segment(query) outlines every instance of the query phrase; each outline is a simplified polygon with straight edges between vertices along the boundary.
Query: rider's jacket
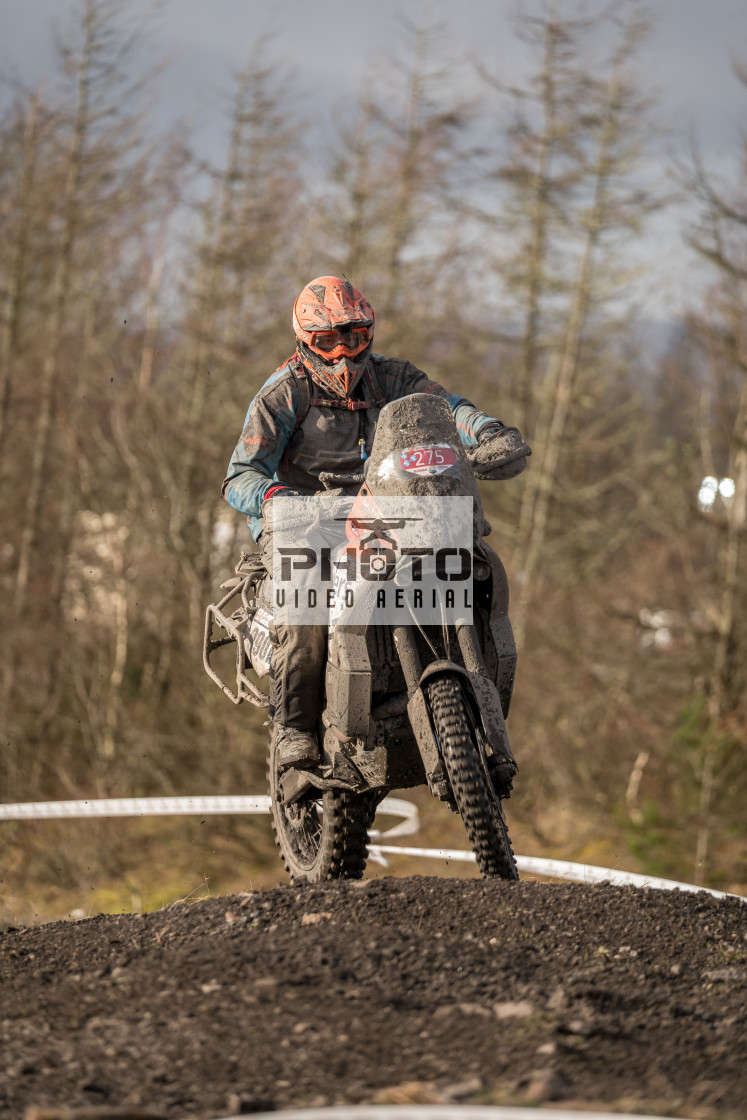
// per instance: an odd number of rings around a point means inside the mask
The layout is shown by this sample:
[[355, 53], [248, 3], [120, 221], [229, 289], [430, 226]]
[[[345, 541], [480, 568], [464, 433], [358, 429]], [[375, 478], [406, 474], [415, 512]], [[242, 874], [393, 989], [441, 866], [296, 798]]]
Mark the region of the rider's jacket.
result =
[[361, 463], [370, 453], [379, 412], [386, 403], [416, 392], [434, 393], [444, 398], [451, 407], [462, 442], [473, 446], [482, 427], [496, 419], [479, 410], [465, 398], [450, 393], [409, 362], [373, 354], [351, 398], [340, 399], [312, 381], [305, 367], [295, 355], [266, 381], [250, 404], [241, 437], [231, 459], [221, 492], [232, 507], [248, 515], [252, 534], [256, 541], [262, 529], [262, 503], [268, 491], [280, 483], [311, 494], [323, 489], [318, 476], [324, 471], [352, 475], [361, 470]]

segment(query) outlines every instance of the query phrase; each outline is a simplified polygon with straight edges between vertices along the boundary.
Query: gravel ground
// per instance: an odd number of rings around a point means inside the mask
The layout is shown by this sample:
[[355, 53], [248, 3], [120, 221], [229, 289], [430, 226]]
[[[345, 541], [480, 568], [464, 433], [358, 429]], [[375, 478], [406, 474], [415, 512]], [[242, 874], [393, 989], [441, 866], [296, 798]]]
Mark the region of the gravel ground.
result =
[[119, 915], [5, 930], [0, 936], [0, 1117], [23, 1117], [26, 1109], [89, 1109], [88, 1115], [218, 1116], [295, 1106], [374, 1102], [543, 1103], [716, 1120], [737, 1120], [747, 1113], [747, 906], [737, 900], [626, 888], [411, 877], [282, 888], [176, 906], [146, 915]]

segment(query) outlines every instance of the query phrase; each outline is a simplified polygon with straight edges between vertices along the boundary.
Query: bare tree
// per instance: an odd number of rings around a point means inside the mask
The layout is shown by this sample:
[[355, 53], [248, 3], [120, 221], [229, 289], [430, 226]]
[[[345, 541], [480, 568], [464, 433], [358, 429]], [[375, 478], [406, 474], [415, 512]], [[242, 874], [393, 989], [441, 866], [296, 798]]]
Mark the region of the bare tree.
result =
[[[14, 514], [8, 517], [16, 561], [8, 617], [8, 644], [12, 654], [4, 659], [3, 689], [6, 702], [18, 684], [17, 704], [43, 702], [40, 729], [64, 707], [66, 674], [59, 669], [59, 651], [70, 622], [64, 612], [67, 554], [75, 548], [76, 520], [83, 504], [116, 503], [116, 484], [107, 497], [96, 452], [101, 443], [104, 399], [115, 379], [101, 376], [110, 361], [107, 355], [127, 333], [127, 305], [132, 293], [132, 238], [144, 219], [147, 154], [142, 150], [138, 101], [143, 84], [128, 79], [124, 69], [135, 42], [123, 4], [88, 0], [82, 12], [80, 48], [62, 48], [60, 59], [64, 82], [53, 110], [39, 93], [30, 99], [24, 141], [24, 195], [16, 200], [16, 235], [9, 264], [3, 354], [17, 365], [16, 389], [6, 433], [13, 440], [5, 466], [15, 470], [21, 483], [6, 496]], [[109, 643], [109, 627], [100, 634], [100, 665], [112, 657], [112, 696], [118, 693], [123, 649], [121, 625]], [[111, 733], [97, 742], [104, 754], [110, 753]], [[88, 682], [100, 678], [100, 666], [93, 667]]]
[[[473, 110], [454, 79], [457, 68], [443, 59], [443, 31], [437, 24], [405, 25], [404, 43], [397, 58], [375, 68], [369, 75], [353, 121], [341, 123], [329, 174], [330, 189], [317, 232], [317, 254], [368, 292], [376, 307], [383, 346], [399, 346], [406, 338], [412, 359], [428, 347], [441, 319], [440, 310], [466, 250], [453, 219], [453, 198], [463, 177], [464, 162], [459, 156]], [[461, 310], [452, 297], [447, 331], [453, 338]]]
[[103, 0], [86, 0], [82, 28], [82, 42], [78, 52], [67, 51], [65, 58], [66, 70], [76, 83], [75, 106], [69, 127], [68, 148], [64, 161], [64, 189], [61, 210], [61, 228], [50, 289], [48, 346], [42, 365], [38, 397], [38, 410], [14, 590], [14, 604], [17, 611], [23, 611], [33, 552], [39, 529], [39, 519], [53, 424], [55, 387], [59, 375], [67, 315], [74, 286], [72, 280], [76, 249], [95, 197], [91, 194], [103, 186], [104, 196], [97, 199], [100, 208], [112, 203], [111, 193], [104, 184], [111, 168], [112, 148], [108, 147], [105, 155], [97, 144], [96, 128], [112, 129], [106, 140], [116, 131], [117, 156], [122, 160], [133, 140], [120, 117], [116, 127], [110, 122], [121, 92], [111, 88], [122, 84], [118, 81], [121, 41], [117, 41], [115, 23], [118, 7], [104, 4]]
[[[546, 335], [544, 381], [533, 390], [537, 454], [524, 487], [520, 521], [522, 597], [515, 621], [520, 635], [524, 629], [541, 557], [548, 537], [550, 516], [557, 493], [569, 423], [583, 368], [583, 349], [588, 332], [600, 329], [591, 316], [617, 294], [620, 281], [612, 282], [612, 245], [615, 234], [639, 230], [643, 218], [655, 203], [635, 179], [646, 131], [645, 100], [639, 93], [630, 64], [645, 27], [638, 8], [630, 5], [627, 22], [617, 28], [618, 41], [612, 52], [606, 78], [587, 77], [577, 82], [577, 119], [574, 136], [564, 135], [564, 146], [574, 153], [575, 166], [564, 178], [564, 186], [573, 190], [572, 201], [567, 198], [556, 253], [563, 249], [570, 264], [559, 296], [562, 310], [552, 335]], [[536, 372], [539, 276], [543, 275], [537, 261], [524, 284], [528, 297], [524, 342], [524, 394]], [[530, 213], [533, 217], [533, 242], [544, 239], [537, 226], [537, 185], [530, 183]], [[545, 96], [553, 98], [552, 85], [544, 81]]]
[[21, 174], [9, 187], [4, 222], [7, 259], [3, 270], [6, 278], [5, 293], [5, 304], [0, 341], [0, 463], [2, 459], [13, 375], [13, 365], [18, 353], [29, 275], [29, 260], [37, 183], [37, 162], [42, 140], [41, 133], [43, 126], [39, 93], [24, 97], [17, 107], [17, 114], [6, 137], [5, 151], [7, 171], [20, 165]]
[[515, 422], [530, 435], [535, 431], [542, 357], [550, 343], [554, 306], [562, 299], [568, 285], [563, 238], [568, 233], [576, 192], [584, 183], [583, 148], [589, 121], [583, 114], [594, 83], [584, 53], [585, 40], [595, 25], [593, 20], [566, 16], [557, 2], [550, 0], [537, 11], [525, 10], [516, 18], [517, 36], [537, 59], [537, 67], [521, 86], [511, 85], [482, 66], [481, 76], [508, 104], [509, 122], [505, 130], [505, 149], [498, 164], [482, 171], [486, 188], [480, 193], [486, 204], [478, 213], [499, 244], [494, 260], [500, 289], [506, 294], [508, 318], [515, 318], [520, 325], [516, 333], [504, 333], [503, 342], [518, 349], [520, 357], [515, 379]]
[[[712, 471], [717, 460], [726, 479], [714, 496], [718, 521], [717, 576], [714, 605], [715, 639], [708, 678], [707, 719], [699, 779], [700, 791], [695, 869], [698, 882], [706, 876], [714, 827], [713, 804], [717, 786], [717, 764], [725, 741], [735, 737], [745, 740], [738, 730], [745, 712], [744, 698], [747, 687], [747, 629], [744, 624], [747, 580], [747, 403], [747, 211], [744, 177], [747, 172], [747, 135], [743, 137], [741, 179], [730, 188], [715, 186], [696, 151], [689, 183], [701, 207], [701, 223], [691, 242], [702, 257], [712, 266], [716, 278], [701, 310], [694, 318], [694, 326], [702, 342], [706, 363], [706, 381], [722, 402], [715, 455], [708, 440], [707, 468]], [[747, 86], [747, 70], [737, 71]], [[711, 408], [704, 415], [718, 421]]]

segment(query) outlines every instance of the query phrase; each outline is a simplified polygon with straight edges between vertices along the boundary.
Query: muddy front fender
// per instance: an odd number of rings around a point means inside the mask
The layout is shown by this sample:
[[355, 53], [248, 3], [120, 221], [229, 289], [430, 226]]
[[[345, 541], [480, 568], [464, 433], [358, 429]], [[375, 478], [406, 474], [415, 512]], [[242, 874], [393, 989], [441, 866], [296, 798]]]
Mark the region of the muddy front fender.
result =
[[498, 763], [510, 763], [516, 765], [510, 746], [499, 695], [495, 683], [484, 675], [469, 671], [450, 660], [438, 660], [428, 665], [421, 675], [418, 686], [409, 699], [407, 707], [408, 715], [423, 761], [429, 786], [434, 795], [443, 799], [448, 792], [448, 785], [445, 789], [445, 776], [424, 689], [429, 680], [442, 675], [458, 676], [463, 683], [463, 688], [477, 724], [482, 730], [490, 752]]

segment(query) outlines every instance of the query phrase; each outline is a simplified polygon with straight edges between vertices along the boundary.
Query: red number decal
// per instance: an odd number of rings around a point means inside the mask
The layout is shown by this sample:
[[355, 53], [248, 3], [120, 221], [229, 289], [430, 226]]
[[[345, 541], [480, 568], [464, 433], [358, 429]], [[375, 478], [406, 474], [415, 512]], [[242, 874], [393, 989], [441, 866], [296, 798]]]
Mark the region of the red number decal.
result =
[[432, 445], [425, 447], [404, 449], [400, 454], [400, 462], [405, 470], [421, 473], [437, 474], [456, 464], [456, 457], [453, 449], [448, 445]]

